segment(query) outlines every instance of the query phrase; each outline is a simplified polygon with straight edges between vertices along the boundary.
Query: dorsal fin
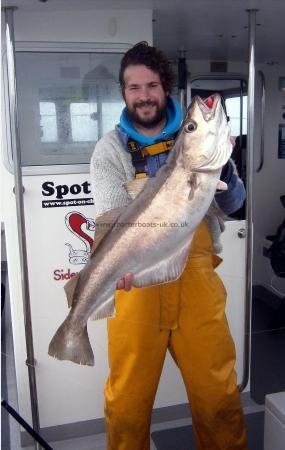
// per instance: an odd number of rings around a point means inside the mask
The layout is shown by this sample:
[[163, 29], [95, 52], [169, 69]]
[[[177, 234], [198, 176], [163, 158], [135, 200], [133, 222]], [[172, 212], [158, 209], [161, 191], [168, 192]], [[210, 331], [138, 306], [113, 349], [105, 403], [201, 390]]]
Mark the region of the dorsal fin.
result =
[[215, 189], [219, 190], [223, 190], [223, 191], [228, 189], [228, 185], [224, 182], [221, 180], [219, 180], [217, 186], [217, 188]]
[[137, 198], [135, 197], [139, 194], [146, 184], [149, 178], [147, 177], [143, 178], [140, 178], [129, 181], [123, 183], [123, 186], [132, 199]]
[[119, 207], [108, 211], [99, 216], [97, 216], [95, 223], [95, 237], [93, 245], [91, 249], [90, 257], [92, 257], [97, 248], [100, 243], [110, 230], [116, 221], [120, 214], [124, 211], [126, 207], [125, 206], [123, 207]]

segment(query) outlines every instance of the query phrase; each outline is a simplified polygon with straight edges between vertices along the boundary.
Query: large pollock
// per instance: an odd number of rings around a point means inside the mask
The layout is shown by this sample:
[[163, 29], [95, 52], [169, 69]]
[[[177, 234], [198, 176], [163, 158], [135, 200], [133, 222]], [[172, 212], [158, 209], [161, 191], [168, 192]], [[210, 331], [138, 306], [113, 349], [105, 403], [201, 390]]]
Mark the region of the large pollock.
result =
[[195, 230], [208, 211], [218, 185], [222, 167], [229, 159], [232, 149], [230, 138], [230, 132], [219, 94], [215, 94], [205, 100], [195, 96], [188, 109], [178, 136], [165, 165], [141, 187], [139, 179], [125, 184], [133, 199], [128, 206], [107, 212], [96, 220], [95, 242], [90, 259], [78, 275], [68, 282], [65, 288], [70, 308], [68, 316], [59, 328], [50, 343], [48, 352], [52, 356], [61, 360], [69, 360], [79, 364], [94, 365], [94, 358], [87, 331], [87, 322], [90, 316], [96, 319], [110, 317], [115, 315], [114, 295], [117, 282], [126, 272], [134, 273], [134, 286], [139, 287], [154, 285], [169, 282], [179, 278], [184, 269]]

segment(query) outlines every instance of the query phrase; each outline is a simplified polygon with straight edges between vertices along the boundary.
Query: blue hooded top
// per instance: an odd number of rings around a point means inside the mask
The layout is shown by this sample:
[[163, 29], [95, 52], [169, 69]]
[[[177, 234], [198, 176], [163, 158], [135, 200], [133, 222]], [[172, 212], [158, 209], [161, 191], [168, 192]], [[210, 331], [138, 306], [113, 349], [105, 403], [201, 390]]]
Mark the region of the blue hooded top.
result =
[[[178, 132], [183, 118], [181, 109], [179, 103], [174, 99], [168, 96], [166, 112], [167, 116], [167, 121], [163, 130], [158, 134], [154, 136], [146, 136], [139, 133], [134, 127], [129, 117], [126, 106], [123, 110], [121, 115], [119, 124], [117, 127], [120, 137], [127, 149], [127, 142], [129, 138], [137, 142], [139, 146], [144, 147], [159, 142], [169, 140], [174, 138], [176, 133]], [[148, 155], [146, 158], [146, 171], [150, 177], [155, 175], [157, 171], [165, 162], [169, 152], [164, 152], [156, 155]]]

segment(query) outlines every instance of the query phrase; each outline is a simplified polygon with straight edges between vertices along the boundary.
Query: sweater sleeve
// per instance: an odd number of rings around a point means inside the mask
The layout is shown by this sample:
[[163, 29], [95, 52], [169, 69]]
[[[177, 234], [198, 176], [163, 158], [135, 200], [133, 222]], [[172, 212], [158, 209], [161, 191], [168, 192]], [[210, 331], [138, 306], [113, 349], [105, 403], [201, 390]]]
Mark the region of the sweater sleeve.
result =
[[118, 163], [118, 158], [113, 158], [109, 148], [110, 147], [103, 148], [98, 142], [91, 159], [90, 170], [92, 191], [94, 200], [95, 212], [96, 216], [103, 213], [108, 210], [127, 205], [130, 200], [126, 191], [122, 185], [126, 180], [126, 175], [123, 166]]
[[239, 177], [237, 172], [233, 161], [231, 159], [224, 168], [221, 175], [221, 179], [227, 183], [228, 189], [225, 191], [216, 192], [215, 199], [221, 210], [226, 214], [231, 214], [241, 208], [244, 202], [246, 195], [244, 185], [242, 181]]

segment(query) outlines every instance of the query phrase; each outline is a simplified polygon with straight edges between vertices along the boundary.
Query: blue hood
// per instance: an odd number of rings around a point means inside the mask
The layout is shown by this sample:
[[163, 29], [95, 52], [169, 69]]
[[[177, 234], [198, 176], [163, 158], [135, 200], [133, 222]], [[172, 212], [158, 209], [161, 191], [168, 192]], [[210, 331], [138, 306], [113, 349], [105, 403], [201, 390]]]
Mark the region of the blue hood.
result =
[[172, 138], [173, 134], [179, 130], [182, 120], [182, 112], [179, 103], [174, 99], [168, 96], [167, 103], [167, 123], [162, 132], [154, 136], [146, 136], [141, 134], [134, 128], [127, 111], [127, 108], [125, 107], [122, 112], [119, 125], [122, 131], [137, 142], [143, 146], [151, 145], [153, 143]]

